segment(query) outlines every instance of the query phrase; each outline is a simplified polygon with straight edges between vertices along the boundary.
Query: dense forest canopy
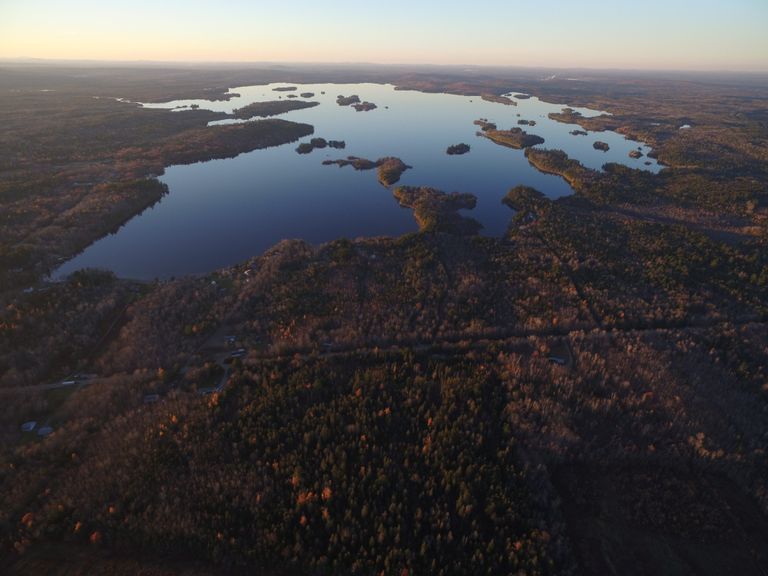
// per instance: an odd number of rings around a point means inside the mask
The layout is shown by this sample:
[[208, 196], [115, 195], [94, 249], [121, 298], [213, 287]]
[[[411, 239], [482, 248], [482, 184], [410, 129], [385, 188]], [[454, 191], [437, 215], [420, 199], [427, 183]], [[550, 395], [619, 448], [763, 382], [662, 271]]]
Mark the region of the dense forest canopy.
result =
[[[671, 77], [594, 72], [578, 83], [525, 70], [490, 70], [478, 77], [456, 69], [348, 68], [96, 69], [76, 80], [77, 69], [11, 66], [1, 70], [0, 115], [0, 447], [0, 571], [10, 574], [108, 572], [119, 574], [457, 574], [764, 574], [768, 568], [768, 250], [768, 81], [758, 78]], [[501, 238], [479, 236], [477, 223], [460, 211], [474, 206], [475, 195], [427, 187], [393, 186], [391, 200], [412, 211], [420, 231], [398, 238], [340, 239], [318, 247], [290, 239], [243, 263], [205, 275], [142, 284], [90, 269], [55, 284], [45, 279], [51, 268], [161, 199], [168, 191], [155, 177], [172, 164], [220, 158], [283, 143], [300, 149], [343, 148], [345, 143], [310, 137], [314, 127], [274, 118], [208, 128], [228, 115], [201, 111], [144, 110], [116, 99], [225, 98], [230, 86], [272, 82], [390, 82], [401, 88], [475, 95], [508, 107], [516, 101], [498, 95], [513, 92], [611, 112], [591, 119], [567, 110], [553, 118], [591, 131], [612, 130], [648, 142], [665, 169], [655, 175], [613, 164], [594, 171], [519, 129], [503, 130], [481, 118], [480, 133], [504, 146], [526, 146], [525, 158], [535, 169], [566, 178], [576, 194], [556, 200], [513, 181], [497, 208], [509, 214], [509, 228]], [[399, 158], [349, 158], [327, 162], [372, 171], [389, 187], [410, 167]], [[230, 119], [270, 115], [314, 105], [300, 100], [279, 100], [236, 112]]]

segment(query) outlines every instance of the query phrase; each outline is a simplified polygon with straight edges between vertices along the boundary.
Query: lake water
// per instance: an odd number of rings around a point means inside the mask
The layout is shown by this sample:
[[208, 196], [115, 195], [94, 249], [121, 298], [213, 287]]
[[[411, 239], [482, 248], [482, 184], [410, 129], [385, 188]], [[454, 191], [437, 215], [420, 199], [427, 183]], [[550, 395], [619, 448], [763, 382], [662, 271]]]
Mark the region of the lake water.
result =
[[[542, 102], [535, 98], [519, 100], [515, 107], [471, 97], [395, 90], [391, 85], [361, 84], [323, 84], [301, 85], [272, 84], [231, 89], [239, 95], [228, 101], [189, 100], [143, 105], [148, 108], [176, 108], [195, 104], [204, 109], [227, 112], [253, 102], [285, 99], [287, 95], [313, 91], [317, 107], [282, 114], [278, 117], [315, 126], [314, 137], [346, 141], [346, 150], [322, 149], [303, 156], [294, 151], [298, 143], [242, 154], [236, 158], [169, 167], [161, 178], [171, 192], [159, 203], [129, 221], [115, 233], [99, 240], [54, 272], [55, 279], [87, 266], [112, 270], [120, 277], [150, 279], [204, 273], [248, 259], [285, 238], [299, 238], [316, 244], [344, 237], [397, 236], [417, 229], [411, 211], [400, 207], [390, 190], [378, 184], [376, 170], [359, 172], [350, 167], [323, 166], [321, 161], [354, 155], [374, 160], [386, 156], [397, 156], [410, 166], [398, 184], [434, 187], [449, 192], [468, 192], [478, 196], [477, 208], [466, 213], [482, 223], [484, 235], [502, 235], [513, 213], [500, 202], [510, 188], [522, 184], [535, 187], [553, 199], [573, 192], [561, 177], [542, 174], [530, 166], [522, 151], [505, 148], [477, 135], [474, 120], [485, 117], [503, 130], [517, 126], [520, 119], [537, 121], [535, 127], [520, 127], [545, 139], [541, 147], [561, 149], [590, 168], [599, 169], [608, 161], [656, 172], [662, 167], [645, 156], [651, 148], [608, 131], [576, 137], [569, 132], [580, 127], [551, 121], [546, 116], [566, 106]], [[362, 112], [336, 104], [336, 96], [353, 94], [378, 105], [374, 111]], [[446, 147], [463, 142], [471, 145], [471, 152], [461, 156], [447, 156]], [[610, 144], [606, 153], [592, 147], [597, 139]], [[644, 155], [641, 159], [630, 159], [628, 153], [639, 146]], [[297, 86], [296, 92], [276, 92], [274, 87]], [[576, 107], [586, 117], [602, 113]], [[181, 108], [174, 113], [190, 113]]]

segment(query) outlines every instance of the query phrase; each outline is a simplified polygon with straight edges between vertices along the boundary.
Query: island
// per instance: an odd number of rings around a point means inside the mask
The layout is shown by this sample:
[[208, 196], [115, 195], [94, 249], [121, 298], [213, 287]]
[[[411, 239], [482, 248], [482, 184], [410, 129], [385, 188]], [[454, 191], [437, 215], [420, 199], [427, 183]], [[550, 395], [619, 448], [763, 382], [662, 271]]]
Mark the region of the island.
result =
[[360, 171], [373, 169], [377, 167], [378, 163], [367, 159], [354, 156], [349, 156], [345, 159], [329, 160], [325, 160], [321, 163], [326, 166], [332, 165], [336, 165], [340, 167], [352, 166], [356, 170]]
[[498, 95], [486, 93], [481, 95], [482, 100], [491, 102], [498, 103], [510, 106], [517, 106], [517, 102], [505, 96]]
[[328, 141], [324, 138], [316, 137], [318, 138], [312, 138], [309, 142], [301, 143], [295, 150], [300, 154], [308, 154], [317, 149], [322, 149], [329, 147], [337, 149], [343, 149], [346, 145], [344, 141], [338, 141], [334, 140]]
[[453, 235], [463, 236], [476, 235], [482, 227], [476, 220], [460, 215], [458, 211], [464, 209], [473, 209], [476, 204], [476, 198], [473, 194], [453, 192], [449, 194], [430, 187], [420, 187], [402, 186], [394, 190], [393, 194], [401, 206], [412, 209], [421, 232], [436, 232]]
[[398, 182], [401, 176], [407, 169], [412, 168], [396, 157], [386, 157], [378, 161], [378, 180], [385, 186], [390, 186]]
[[346, 159], [330, 160], [323, 161], [322, 165], [336, 165], [340, 167], [351, 166], [356, 170], [360, 171], [369, 170], [376, 168], [379, 182], [384, 186], [388, 187], [398, 182], [402, 174], [411, 167], [406, 164], [400, 159], [396, 157], [387, 157], [381, 158], [374, 162], [367, 159], [354, 156], [350, 156]]
[[339, 95], [336, 101], [339, 106], [349, 106], [353, 104], [360, 103], [361, 101], [358, 95], [353, 95], [346, 97], [342, 95]]
[[315, 96], [316, 95], [312, 92], [304, 92], [299, 95], [303, 98], [311, 98]]
[[273, 91], [278, 92], [289, 92], [296, 91], [297, 87], [293, 86], [289, 86], [287, 87], [277, 87], [273, 88]]
[[641, 151], [637, 150], [633, 150], [628, 153], [630, 158], [637, 159], [643, 157], [643, 153]]
[[278, 101], [256, 102], [234, 110], [230, 117], [245, 120], [256, 117], [268, 117], [278, 115], [292, 111], [314, 107], [320, 104], [316, 102], [296, 101], [280, 100]]
[[587, 136], [588, 132], [583, 130], [577, 129], [570, 131], [570, 134], [576, 136]]
[[482, 118], [474, 121], [474, 125], [479, 126], [483, 132], [497, 129], [497, 125], [491, 122], [484, 118]]
[[514, 95], [514, 98], [521, 100], [526, 100], [531, 98], [531, 95], [527, 94], [518, 94]]
[[494, 142], [500, 145], [516, 149], [522, 149], [538, 145], [545, 142], [544, 138], [537, 135], [529, 134], [520, 128], [516, 127], [508, 130], [488, 129], [483, 128], [483, 135]]
[[366, 101], [364, 102], [351, 105], [358, 112], [365, 112], [373, 110], [377, 108], [376, 104]]
[[459, 143], [461, 144], [452, 145], [447, 148], [446, 153], [449, 155], [462, 155], [468, 153], [470, 150], [470, 146], [465, 143]]
[[328, 142], [323, 138], [313, 138], [307, 143], [301, 143], [295, 150], [300, 154], [306, 154], [311, 153], [315, 149], [320, 149], [328, 147]]
[[607, 152], [610, 148], [608, 144], [602, 141], [597, 141], [593, 143], [593, 148], [597, 150], [601, 150], [602, 151]]
[[518, 124], [521, 125], [535, 126], [536, 125], [536, 121], [534, 120], [530, 120], [520, 119], [522, 120], [518, 120]]

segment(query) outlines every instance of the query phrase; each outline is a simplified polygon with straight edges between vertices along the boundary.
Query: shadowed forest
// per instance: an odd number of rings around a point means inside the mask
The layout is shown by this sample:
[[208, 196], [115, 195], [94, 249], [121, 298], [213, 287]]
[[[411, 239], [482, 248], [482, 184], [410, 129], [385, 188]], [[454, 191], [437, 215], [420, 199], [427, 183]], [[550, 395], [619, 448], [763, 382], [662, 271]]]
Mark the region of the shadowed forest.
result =
[[[382, 67], [373, 72], [357, 67], [114, 69], [93, 67], [84, 80], [76, 68], [6, 65], [0, 69], [0, 430], [0, 568], [4, 573], [289, 574], [765, 574], [768, 561], [768, 79], [759, 76], [586, 73], [580, 82], [545, 78], [541, 71], [490, 68], [471, 76], [458, 69]], [[161, 199], [168, 189], [155, 178], [168, 166], [225, 157], [308, 138], [313, 126], [266, 117], [313, 104], [285, 99], [235, 112], [250, 123], [206, 127], [228, 115], [199, 110], [148, 110], [120, 100], [165, 101], [175, 98], [223, 98], [230, 86], [276, 82], [388, 82], [405, 89], [473, 95], [507, 106], [512, 91], [611, 113], [590, 119], [567, 110], [553, 118], [592, 131], [610, 130], [647, 142], [665, 168], [656, 175], [614, 164], [593, 171], [545, 143], [532, 149], [534, 128], [503, 130], [481, 123], [482, 133], [501, 146], [522, 147], [533, 168], [565, 178], [576, 194], [556, 200], [513, 181], [497, 209], [509, 212], [509, 228], [501, 238], [478, 236], [479, 224], [461, 210], [474, 207], [474, 195], [425, 187], [394, 187], [391, 200], [412, 211], [420, 231], [397, 238], [341, 239], [319, 246], [288, 239], [243, 263], [208, 274], [147, 284], [88, 269], [55, 284], [45, 278], [54, 267]], [[368, 162], [387, 186], [408, 167], [395, 157]]]

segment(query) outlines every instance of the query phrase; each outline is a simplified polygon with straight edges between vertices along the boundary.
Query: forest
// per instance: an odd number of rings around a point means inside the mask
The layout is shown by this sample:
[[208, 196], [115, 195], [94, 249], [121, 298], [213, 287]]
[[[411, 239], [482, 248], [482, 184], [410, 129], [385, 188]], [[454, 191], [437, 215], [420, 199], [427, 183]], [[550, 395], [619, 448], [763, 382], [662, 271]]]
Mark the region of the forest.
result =
[[[768, 571], [768, 115], [768, 82], [698, 77], [694, 81], [597, 74], [590, 82], [546, 81], [525, 70], [466, 77], [460, 70], [278, 69], [98, 72], [77, 83], [66, 70], [0, 70], [18, 92], [1, 91], [0, 244], [0, 571], [4, 573], [227, 574], [436, 574], [599, 575], [608, 574], [761, 575]], [[240, 264], [208, 274], [148, 283], [125, 280], [103, 271], [85, 270], [57, 283], [44, 278], [50, 268], [162, 198], [167, 189], [155, 178], [170, 164], [200, 161], [309, 138], [314, 127], [273, 119], [207, 129], [205, 124], [222, 116], [200, 110], [146, 110], [112, 99], [226, 98], [228, 87], [257, 82], [350, 81], [394, 82], [399, 88], [476, 95], [500, 103], [510, 91], [611, 112], [589, 120], [568, 110], [554, 119], [589, 130], [615, 130], [647, 141], [666, 168], [656, 175], [611, 164], [591, 170], [546, 144], [524, 151], [533, 168], [565, 178], [577, 193], [557, 200], [513, 182], [497, 208], [509, 214], [509, 229], [500, 237], [483, 236], [471, 216], [475, 195], [425, 187], [393, 187], [391, 200], [412, 211], [420, 231], [395, 238], [339, 239], [320, 246], [288, 239]], [[378, 170], [381, 183], [391, 187], [408, 166], [395, 157], [373, 161], [353, 157], [326, 163]], [[279, 100], [252, 115], [309, 106], [311, 102]], [[476, 122], [484, 135], [500, 131], [486, 119]], [[304, 143], [313, 148], [330, 142], [316, 138]]]

